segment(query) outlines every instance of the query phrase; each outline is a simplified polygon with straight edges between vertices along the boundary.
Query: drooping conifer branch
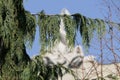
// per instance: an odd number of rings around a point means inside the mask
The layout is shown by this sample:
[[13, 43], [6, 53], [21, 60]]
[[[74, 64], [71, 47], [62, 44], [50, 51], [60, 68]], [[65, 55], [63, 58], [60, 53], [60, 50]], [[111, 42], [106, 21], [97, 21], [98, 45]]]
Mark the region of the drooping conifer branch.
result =
[[97, 33], [98, 37], [99, 38], [104, 36], [102, 35], [104, 35], [106, 31], [106, 27], [105, 27], [107, 23], [105, 23], [107, 22], [101, 19], [92, 19], [84, 16], [78, 13], [70, 15], [48, 15], [42, 12], [36, 15], [40, 16], [39, 17], [39, 19], [38, 23], [40, 27], [40, 33], [41, 41], [44, 46], [48, 46], [52, 42], [53, 45], [54, 43], [54, 42], [56, 39], [59, 40], [59, 28], [60, 18], [62, 17], [64, 20], [65, 28], [67, 35], [68, 36], [66, 36], [69, 41], [69, 44], [70, 46], [75, 44], [75, 40], [76, 32], [74, 31], [79, 30], [80, 33], [82, 37], [82, 39], [84, 46], [88, 47], [91, 44], [89, 44], [91, 40], [92, 39], [95, 32]]
[[54, 80], [58, 78], [58, 76], [62, 76], [63, 75], [62, 72], [61, 65], [48, 66], [44, 65], [43, 60], [42, 62], [42, 57], [40, 57], [40, 55], [35, 57], [34, 59], [30, 59], [26, 52], [25, 42], [30, 42], [31, 45], [32, 43], [35, 35], [36, 21], [35, 15], [38, 15], [39, 21], [38, 19], [38, 23], [40, 27], [40, 35], [42, 47], [42, 49], [46, 49], [46, 45], [47, 47], [51, 47], [54, 46], [54, 43], [56, 40], [59, 41], [59, 29], [60, 19], [61, 17], [64, 19], [66, 34], [67, 32], [67, 36], [66, 36], [69, 41], [70, 42], [68, 42], [70, 46], [74, 45], [76, 33], [75, 32], [77, 29], [80, 32], [82, 37], [83, 43], [85, 46], [89, 46], [90, 41], [93, 37], [95, 30], [98, 35], [98, 37], [100, 37], [104, 36], [106, 29], [106, 25], [104, 24], [111, 24], [115, 25], [117, 24], [108, 21], [107, 23], [106, 21], [99, 19], [94, 19], [88, 18], [80, 14], [64, 15], [48, 15], [42, 12], [38, 14], [32, 14], [24, 10], [24, 8], [22, 4], [23, 2], [23, 0], [0, 0], [0, 80], [41, 80], [45, 79], [46, 80], [50, 80], [48, 79]]

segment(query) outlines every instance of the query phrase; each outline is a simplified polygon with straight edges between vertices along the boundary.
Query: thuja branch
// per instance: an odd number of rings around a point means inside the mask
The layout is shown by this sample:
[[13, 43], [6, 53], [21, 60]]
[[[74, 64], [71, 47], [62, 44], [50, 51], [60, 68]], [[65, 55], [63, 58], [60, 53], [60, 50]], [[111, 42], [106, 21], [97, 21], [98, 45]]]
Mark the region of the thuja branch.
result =
[[60, 34], [58, 33], [59, 31], [60, 18], [63, 18], [64, 20], [65, 29], [67, 34], [66, 36], [69, 41], [69, 46], [73, 46], [75, 43], [76, 32], [74, 31], [78, 30], [81, 35], [82, 39], [82, 42], [83, 44], [86, 48], [90, 46], [90, 42], [93, 37], [93, 36], [95, 32], [95, 30], [98, 36], [98, 38], [101, 37], [103, 37], [106, 31], [106, 24], [111, 24], [118, 27], [119, 29], [120, 24], [115, 23], [113, 22], [107, 21], [100, 19], [95, 18], [97, 19], [95, 19], [89, 18], [80, 14], [81, 13], [70, 14], [72, 15], [68, 15], [54, 14], [56, 15], [51, 14], [49, 15], [44, 13], [46, 12], [42, 11], [41, 12], [36, 14], [31, 14], [34, 16], [38, 15], [38, 21], [37, 21], [40, 28], [40, 32], [41, 36], [40, 34], [41, 42], [44, 49], [45, 45], [46, 47], [50, 47], [54, 45], [54, 41], [61, 39], [59, 38]]
[[[120, 23], [118, 23], [106, 20], [102, 19], [99, 20], [103, 20], [106, 24], [110, 24], [114, 26], [120, 26]], [[58, 16], [65, 17], [63, 16], [67, 16], [66, 15], [54, 14], [45, 14], [45, 16]], [[78, 16], [82, 14], [78, 13], [74, 13], [76, 14], [67, 15], [68, 16], [69, 16], [73, 17], [78, 15]], [[37, 16], [41, 14], [39, 13], [30, 13], [34, 16]]]

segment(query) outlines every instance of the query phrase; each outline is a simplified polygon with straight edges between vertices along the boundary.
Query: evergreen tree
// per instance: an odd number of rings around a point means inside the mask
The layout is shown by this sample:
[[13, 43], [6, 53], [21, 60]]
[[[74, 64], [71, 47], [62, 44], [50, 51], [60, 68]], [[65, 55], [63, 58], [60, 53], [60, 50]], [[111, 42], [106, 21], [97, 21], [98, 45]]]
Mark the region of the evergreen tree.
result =
[[27, 55], [26, 50], [25, 43], [29, 41], [30, 47], [32, 43], [35, 35], [35, 26], [36, 28], [35, 16], [31, 15], [29, 12], [24, 10], [23, 5], [23, 0], [1, 0], [0, 3], [0, 80], [44, 80], [53, 79], [57, 79], [58, 75], [57, 74], [61, 73], [61, 70], [59, 66], [52, 66], [54, 67], [44, 65], [41, 57], [37, 57], [36, 55], [35, 59], [31, 60], [29, 56]]
[[36, 21], [35, 16], [24, 10], [23, 4], [23, 0], [0, 0], [0, 79], [3, 80], [48, 80], [50, 79], [55, 80], [59, 77], [57, 76], [62, 76], [62, 73], [61, 68], [63, 68], [69, 72], [69, 70], [65, 68], [60, 65], [48, 66], [43, 63], [42, 58], [40, 55], [35, 57], [34, 59], [29, 59], [31, 58], [27, 55], [26, 50], [25, 44], [27, 41], [30, 45], [31, 47], [35, 36], [35, 30], [36, 24], [40, 24], [39, 25], [40, 29], [41, 47], [42, 45], [41, 53], [43, 50], [45, 54], [46, 45], [48, 47], [54, 46], [54, 43], [57, 39], [59, 42], [59, 26], [61, 16], [64, 20], [65, 24], [65, 29], [67, 33], [67, 37], [69, 41], [69, 43], [68, 41], [69, 46], [74, 46], [76, 33], [75, 31], [78, 30], [81, 34], [83, 42], [83, 43], [85, 46], [89, 46], [90, 41], [92, 38], [95, 31], [97, 32], [99, 38], [102, 37], [105, 32], [106, 28], [105, 27], [105, 21], [98, 19], [94, 19], [88, 18], [79, 14], [79, 13], [68, 16], [66, 15], [60, 16], [62, 15], [46, 15], [42, 10], [38, 15], [39, 18], [38, 23], [36, 23]]
[[[25, 12], [25, 11], [22, 4], [22, 0], [1, 0], [0, 3], [0, 66], [1, 72], [0, 74], [3, 79], [13, 80], [19, 78], [19, 75], [26, 66], [30, 60], [29, 56], [27, 54], [25, 48], [24, 41], [25, 36], [31, 37], [33, 36], [29, 34], [35, 31], [36, 30], [30, 30], [29, 31], [30, 27], [35, 27], [34, 20], [32, 18], [28, 17], [29, 13]], [[31, 25], [30, 22], [31, 23], [30, 21], [34, 22]], [[29, 24], [32, 26], [27, 25]], [[29, 23], [27, 23], [28, 21]], [[28, 36], [29, 35], [31, 36]]]

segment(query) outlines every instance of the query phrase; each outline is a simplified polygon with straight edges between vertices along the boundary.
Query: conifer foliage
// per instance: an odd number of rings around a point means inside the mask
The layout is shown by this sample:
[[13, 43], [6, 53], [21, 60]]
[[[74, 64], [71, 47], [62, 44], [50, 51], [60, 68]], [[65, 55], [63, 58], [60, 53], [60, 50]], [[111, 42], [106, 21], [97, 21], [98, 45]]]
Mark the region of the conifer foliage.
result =
[[25, 11], [22, 4], [23, 2], [23, 0], [0, 0], [0, 80], [43, 80], [56, 79], [58, 78], [58, 74], [61, 74], [61, 69], [60, 67], [56, 65], [57, 66], [50, 66], [44, 65], [41, 57], [37, 57], [36, 55], [35, 59], [30, 59], [28, 55], [27, 54], [25, 48], [26, 50], [25, 43], [29, 41], [30, 47], [34, 39], [35, 33], [36, 21], [35, 16], [31, 15], [29, 12]]
[[83, 44], [86, 48], [89, 47], [89, 44], [92, 38], [93, 38], [93, 34], [96, 32], [98, 36], [98, 38], [103, 37], [103, 34], [104, 36], [106, 30], [105, 25], [105, 21], [104, 21], [100, 19], [94, 19], [88, 18], [78, 13], [71, 15], [46, 15], [43, 11], [37, 16], [39, 16], [39, 20], [38, 23], [40, 27], [40, 35], [42, 36], [40, 36], [43, 48], [44, 47], [46, 46], [47, 48], [49, 44], [50, 46], [51, 44], [54, 45], [54, 42], [57, 38], [57, 40], [61, 39], [59, 37], [60, 34], [58, 33], [59, 31], [60, 18], [63, 18], [64, 19], [65, 29], [67, 34], [66, 38], [70, 41], [68, 41], [69, 46], [72, 46], [73, 47], [75, 43], [76, 31], [77, 29], [80, 33], [82, 38]]
[[[14, 80], [19, 78], [20, 76], [20, 74], [26, 66], [28, 62], [29, 60], [30, 62], [30, 59], [26, 52], [24, 43], [24, 39], [23, 38], [28, 35], [29, 31], [30, 33], [32, 32], [28, 30], [31, 26], [27, 25], [33, 20], [31, 20], [27, 17], [22, 4], [22, 0], [1, 0], [0, 3], [0, 67], [1, 65], [0, 69], [0, 73], [1, 71], [0, 75], [3, 80]], [[29, 20], [30, 20], [28, 24], [27, 21]], [[33, 28], [33, 25], [32, 26]], [[34, 26], [35, 28], [35, 25]]]
[[31, 58], [27, 55], [26, 50], [25, 44], [27, 41], [30, 45], [31, 47], [35, 36], [35, 32], [36, 24], [38, 24], [40, 28], [40, 42], [42, 47], [41, 50], [45, 50], [48, 46], [49, 48], [54, 46], [54, 42], [57, 40], [58, 42], [60, 38], [59, 30], [60, 18], [62, 18], [64, 19], [66, 34], [67, 32], [67, 37], [69, 46], [74, 46], [75, 42], [76, 32], [74, 31], [78, 30], [81, 34], [82, 39], [83, 43], [85, 46], [89, 46], [90, 41], [93, 37], [95, 30], [99, 37], [102, 37], [104, 34], [106, 30], [104, 21], [99, 19], [94, 19], [88, 18], [78, 13], [77, 14], [69, 15], [46, 15], [42, 10], [38, 15], [38, 21], [35, 20], [37, 20], [36, 17], [27, 11], [25, 11], [22, 2], [23, 4], [23, 0], [0, 0], [0, 80], [51, 80], [55, 80], [59, 77], [57, 76], [62, 76], [62, 69], [64, 69], [69, 72], [71, 72], [62, 66], [60, 65], [58, 65], [48, 66], [44, 64], [41, 56], [40, 55], [35, 57], [34, 59], [29, 59]]

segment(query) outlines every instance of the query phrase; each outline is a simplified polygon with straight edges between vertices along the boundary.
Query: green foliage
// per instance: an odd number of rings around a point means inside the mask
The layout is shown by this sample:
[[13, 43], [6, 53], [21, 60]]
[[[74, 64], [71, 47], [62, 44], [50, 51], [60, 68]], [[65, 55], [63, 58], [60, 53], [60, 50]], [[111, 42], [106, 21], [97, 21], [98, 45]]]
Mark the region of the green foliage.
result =
[[59, 26], [60, 20], [59, 16], [55, 15], [57, 16], [51, 16], [45, 15], [44, 11], [43, 13], [42, 11], [39, 15], [38, 25], [40, 26], [40, 40], [42, 48], [42, 49], [46, 49], [48, 46], [48, 48], [53, 47], [55, 40], [59, 40], [59, 35], [60, 37], [59, 32]]
[[73, 16], [66, 15], [60, 16], [62, 15], [57, 16], [59, 15], [46, 15], [43, 10], [39, 15], [39, 18], [38, 23], [40, 27], [40, 35], [42, 36], [40, 36], [42, 44], [42, 48], [43, 47], [41, 50], [45, 49], [45, 47], [49, 48], [49, 47], [53, 46], [54, 42], [58, 39], [59, 41], [60, 36], [58, 35], [61, 35], [57, 32], [59, 32], [59, 28], [60, 18], [63, 18], [64, 19], [65, 29], [67, 34], [66, 39], [67, 37], [68, 41], [69, 46], [74, 46], [75, 42], [76, 32], [76, 30], [79, 30], [80, 34], [81, 34], [83, 43], [86, 48], [90, 46], [90, 42], [93, 37], [94, 34], [97, 33], [99, 39], [102, 38], [105, 33], [106, 30], [105, 23], [103, 20], [99, 19], [94, 19], [88, 18], [78, 13], [71, 15]]
[[74, 20], [76, 21], [76, 28], [79, 29], [79, 30], [81, 34], [83, 43], [86, 48], [90, 46], [90, 42], [93, 37], [94, 33], [95, 35], [95, 30], [97, 32], [98, 38], [104, 37], [103, 36], [106, 30], [104, 21], [99, 19], [94, 19], [88, 18], [78, 13], [72, 15]]
[[76, 28], [75, 30], [76, 25], [75, 22], [71, 16], [64, 15], [63, 17], [65, 26], [65, 29], [67, 34], [66, 38], [70, 41], [68, 42], [69, 46], [72, 46], [73, 48], [75, 41], [75, 32]]
[[27, 64], [28, 61], [30, 61], [30, 59], [28, 55], [27, 56], [24, 44], [24, 32], [26, 31], [22, 30], [20, 30], [24, 27], [26, 27], [26, 21], [23, 22], [22, 20], [26, 19], [25, 16], [25, 12], [22, 5], [22, 0], [1, 0], [0, 3], [0, 7], [1, 5], [0, 10], [0, 68], [1, 72], [0, 74], [3, 80], [14, 80], [19, 78], [21, 70], [23, 70]]
[[110, 74], [105, 77], [107, 77], [112, 80], [119, 80], [119, 79], [117, 75]]
[[24, 70], [21, 76], [22, 80], [58, 80], [58, 77], [62, 77], [64, 73], [63, 74], [63, 70], [65, 70], [67, 74], [69, 72], [70, 74], [70, 71], [73, 75], [72, 71], [66, 68], [61, 65], [50, 65], [52, 66], [46, 65], [44, 64], [41, 56], [36, 56], [28, 65]]
[[[35, 57], [35, 59], [31, 60], [30, 59], [25, 50], [25, 44], [23, 43], [29, 42], [30, 44], [31, 45], [34, 39], [35, 30], [36, 24], [35, 16], [31, 15], [29, 12], [25, 11], [22, 5], [22, 0], [1, 0], [0, 3], [0, 51], [1, 49], [0, 54], [0, 78], [3, 80], [43, 80], [47, 80], [51, 79], [54, 80], [58, 79], [58, 76], [62, 76], [62, 70], [61, 65], [57, 65], [49, 66], [44, 64], [41, 57]], [[45, 41], [43, 42], [48, 44], [43, 46], [47, 46], [50, 45], [49, 47], [53, 46], [53, 42], [57, 39], [59, 39], [59, 26], [60, 20], [58, 16], [46, 16], [45, 19], [47, 20], [43, 21], [45, 20], [40, 17], [40, 25], [44, 25], [40, 28], [41, 32], [41, 41]], [[43, 34], [44, 32], [45, 34], [45, 35]], [[46, 27], [47, 26], [49, 27]]]
[[25, 19], [23, 21], [26, 19], [26, 21], [24, 22], [26, 22], [24, 26], [27, 26], [22, 28], [24, 29], [21, 29], [24, 31], [24, 35], [25, 43], [28, 42], [29, 42], [29, 43], [28, 47], [30, 45], [31, 48], [32, 46], [32, 45], [35, 35], [35, 33], [36, 29], [35, 31], [36, 26], [36, 22], [35, 18], [36, 20], [35, 16], [31, 15], [30, 13], [26, 11], [25, 14]]
[[104, 21], [99, 19], [95, 19], [96, 27], [96, 29], [98, 36], [99, 39], [103, 37], [106, 31], [105, 22]]
[[60, 39], [59, 29], [60, 29], [59, 25], [60, 23], [60, 19], [63, 18], [65, 25], [65, 29], [67, 34], [66, 38], [70, 41], [68, 41], [69, 46], [71, 46], [73, 47], [75, 43], [76, 32], [74, 31], [79, 30], [80, 34], [81, 32], [82, 39], [84, 46], [88, 47], [90, 46], [90, 42], [96, 32], [99, 39], [100, 39], [104, 36], [106, 29], [105, 23], [103, 20], [99, 19], [94, 19], [88, 18], [80, 14], [73, 14], [72, 16], [64, 15], [47, 15], [42, 11], [38, 16], [38, 23], [35, 22], [37, 22], [35, 16], [24, 10], [23, 6], [22, 4], [23, 0], [0, 0], [0, 79], [5, 80], [52, 80], [57, 80], [60, 75], [61, 78], [63, 74], [62, 70], [65, 70], [65, 72], [69, 72], [73, 75], [75, 74], [70, 70], [58, 64], [58, 65], [49, 66], [44, 64], [42, 59], [43, 59], [40, 55], [31, 60], [27, 54], [26, 51], [25, 43], [29, 43], [30, 47], [31, 46], [35, 36], [35, 32], [36, 24], [38, 24], [40, 28], [40, 35], [41, 51], [42, 49], [44, 54], [45, 52], [46, 54], [45, 49], [53, 47], [55, 43], [55, 41], [59, 41]]

